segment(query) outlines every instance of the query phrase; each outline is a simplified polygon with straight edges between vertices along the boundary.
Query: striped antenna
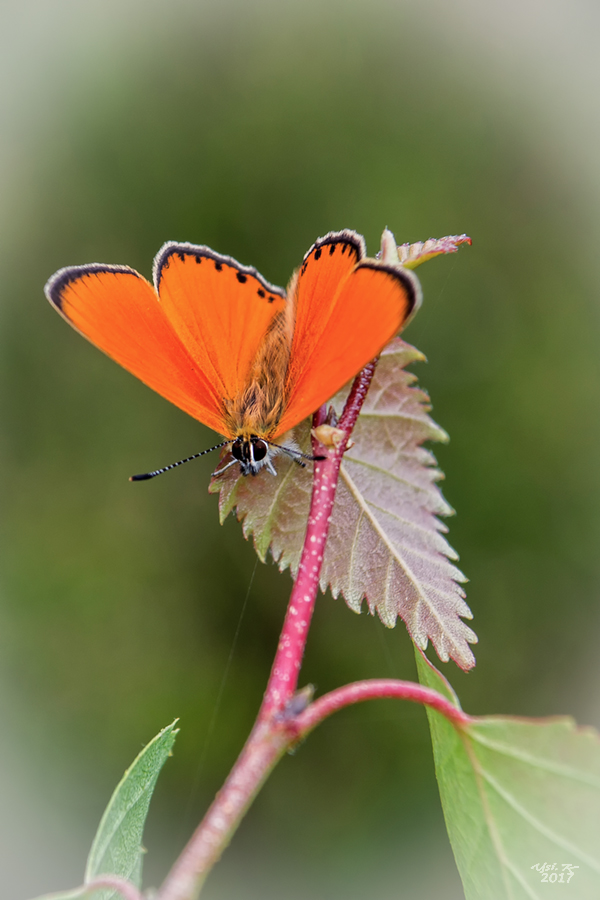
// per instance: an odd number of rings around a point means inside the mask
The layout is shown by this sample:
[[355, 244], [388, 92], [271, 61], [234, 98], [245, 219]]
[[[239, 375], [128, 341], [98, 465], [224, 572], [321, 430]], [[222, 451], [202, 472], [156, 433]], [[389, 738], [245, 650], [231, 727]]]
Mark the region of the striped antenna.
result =
[[213, 447], [176, 462], [154, 471], [147, 473], [134, 475], [129, 478], [131, 482], [151, 479], [155, 477], [179, 466], [230, 444], [230, 441], [225, 441]]
[[302, 467], [306, 465], [299, 460], [298, 457], [311, 461], [319, 461], [327, 459], [327, 456], [321, 455], [312, 455], [306, 454], [298, 450], [273, 443], [273, 442], [266, 440], [266, 443], [270, 446], [274, 447], [284, 452], [293, 458], [296, 463]]

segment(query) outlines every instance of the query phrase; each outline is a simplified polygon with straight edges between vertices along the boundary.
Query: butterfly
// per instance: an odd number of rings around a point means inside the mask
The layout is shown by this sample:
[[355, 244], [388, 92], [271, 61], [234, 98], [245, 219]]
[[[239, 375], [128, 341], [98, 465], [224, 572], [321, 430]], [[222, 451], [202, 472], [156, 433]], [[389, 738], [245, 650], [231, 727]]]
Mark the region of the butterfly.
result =
[[[302, 458], [291, 433], [294, 427], [328, 400], [382, 350], [385, 344], [404, 326], [421, 302], [418, 278], [402, 266], [367, 257], [364, 238], [351, 229], [321, 236], [308, 251], [285, 291], [271, 284], [254, 269], [199, 244], [166, 242], [153, 261], [153, 285], [131, 267], [94, 264], [61, 268], [45, 285], [46, 296], [55, 309], [84, 337], [172, 403], [227, 439], [213, 449], [227, 447], [233, 458], [219, 472], [238, 462], [243, 475], [256, 475], [263, 467], [276, 474], [271, 458], [281, 451]], [[158, 470], [131, 479], [147, 479], [210, 451], [206, 450]]]

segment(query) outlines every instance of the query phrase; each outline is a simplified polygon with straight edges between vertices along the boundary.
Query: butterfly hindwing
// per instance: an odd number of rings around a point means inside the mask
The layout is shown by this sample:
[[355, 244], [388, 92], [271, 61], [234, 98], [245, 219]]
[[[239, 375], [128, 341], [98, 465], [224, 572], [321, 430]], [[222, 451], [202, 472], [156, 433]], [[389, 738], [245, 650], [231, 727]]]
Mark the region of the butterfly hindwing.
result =
[[92, 343], [153, 389], [189, 414], [220, 433], [222, 427], [222, 400], [213, 383], [190, 355], [175, 332], [162, 309], [152, 285], [134, 270], [127, 267], [93, 264], [62, 269], [51, 278], [44, 289], [51, 303], [69, 323]]
[[168, 243], [164, 245], [154, 261], [154, 278], [161, 305], [178, 336], [190, 355], [205, 373], [224, 400], [231, 400], [241, 393], [247, 382], [249, 372], [273, 318], [286, 307], [285, 291], [268, 283], [254, 268], [243, 266], [230, 257], [218, 254], [206, 247], [189, 244]]

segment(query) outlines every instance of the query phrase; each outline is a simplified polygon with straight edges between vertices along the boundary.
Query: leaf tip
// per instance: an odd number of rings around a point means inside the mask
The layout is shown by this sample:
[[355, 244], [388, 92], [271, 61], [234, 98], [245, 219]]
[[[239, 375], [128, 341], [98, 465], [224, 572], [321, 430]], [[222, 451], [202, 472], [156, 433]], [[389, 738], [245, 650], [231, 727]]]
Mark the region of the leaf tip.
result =
[[[470, 672], [476, 665], [476, 659], [469, 646], [466, 646], [460, 654], [453, 655], [454, 662], [466, 673]], [[476, 643], [477, 639], [469, 642]]]

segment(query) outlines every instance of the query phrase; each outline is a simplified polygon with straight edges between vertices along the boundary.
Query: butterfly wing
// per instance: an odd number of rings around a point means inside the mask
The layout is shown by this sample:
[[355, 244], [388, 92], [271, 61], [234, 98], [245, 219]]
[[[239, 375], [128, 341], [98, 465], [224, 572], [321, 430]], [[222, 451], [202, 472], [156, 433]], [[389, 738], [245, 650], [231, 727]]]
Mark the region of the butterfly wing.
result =
[[[224, 420], [224, 402], [239, 395], [247, 383], [252, 364], [276, 314], [286, 308], [285, 292], [263, 280], [259, 273], [201, 245], [168, 243], [158, 253], [154, 266], [155, 289], [132, 268], [96, 264], [62, 269], [45, 286], [48, 299], [67, 320], [89, 340], [163, 396], [215, 430], [232, 437]], [[404, 269], [364, 258], [364, 241], [355, 232], [347, 231], [327, 235], [316, 242], [306, 256], [292, 289], [295, 324], [286, 384], [286, 409], [273, 436], [281, 435], [319, 407], [381, 350], [419, 304], [420, 290], [416, 277]]]
[[155, 259], [154, 272], [157, 290], [135, 271], [127, 267], [94, 264], [62, 269], [51, 278], [45, 288], [48, 299], [67, 321], [94, 344], [164, 397], [211, 428], [230, 437], [223, 413], [224, 399], [235, 395], [248, 370], [271, 319], [286, 304], [283, 292], [267, 283], [258, 273], [206, 248], [188, 244], [166, 244]]
[[275, 436], [282, 434], [306, 417], [332, 396], [378, 354], [388, 341], [399, 331], [419, 305], [421, 296], [419, 282], [413, 273], [400, 266], [385, 264], [377, 260], [365, 258], [363, 239], [352, 231], [330, 234], [316, 242], [307, 254], [298, 275], [294, 291], [295, 325], [286, 388], [287, 405]]
[[93, 264], [62, 269], [51, 278], [44, 289], [51, 303], [69, 323], [92, 343], [157, 392], [191, 415], [220, 432], [222, 425], [221, 400], [211, 382], [185, 349], [163, 312], [153, 287], [138, 273], [127, 267]]
[[230, 257], [218, 254], [206, 247], [189, 244], [168, 243], [163, 246], [154, 262], [154, 279], [161, 306], [185, 348], [224, 399], [232, 399], [240, 394], [247, 384], [250, 368], [274, 316], [286, 306], [286, 292], [268, 283], [255, 269], [243, 266]]

